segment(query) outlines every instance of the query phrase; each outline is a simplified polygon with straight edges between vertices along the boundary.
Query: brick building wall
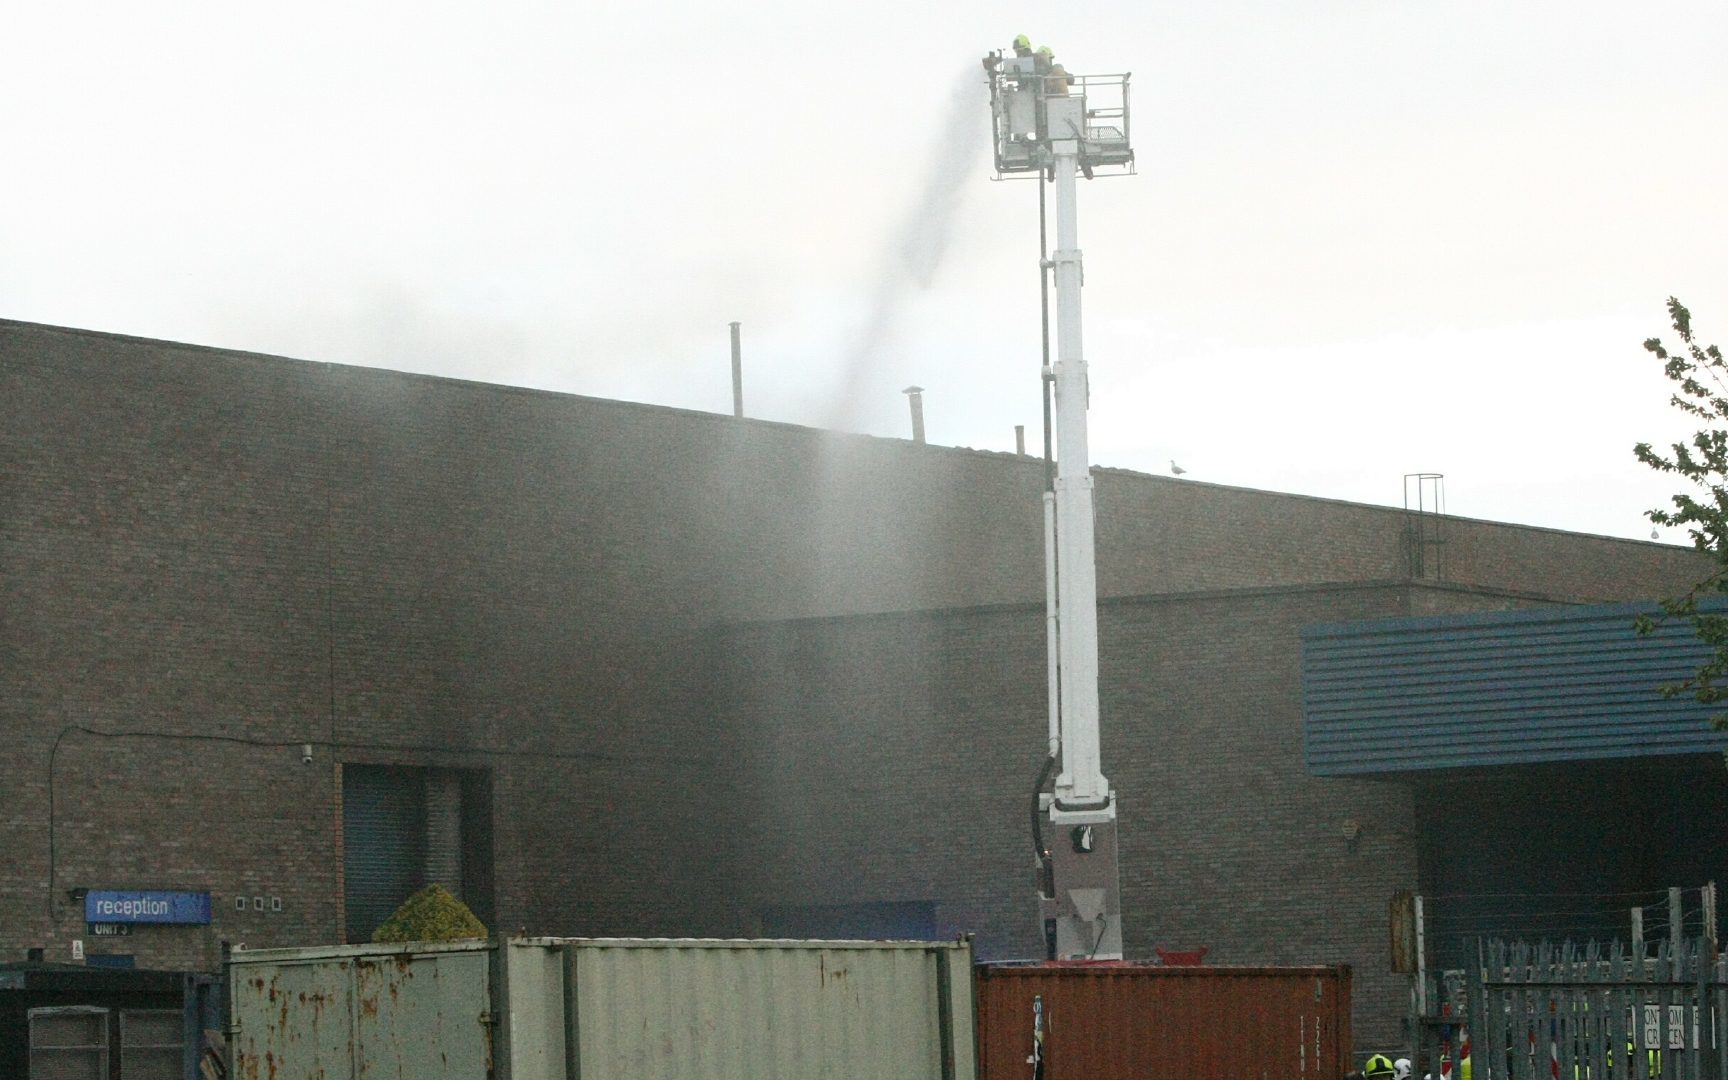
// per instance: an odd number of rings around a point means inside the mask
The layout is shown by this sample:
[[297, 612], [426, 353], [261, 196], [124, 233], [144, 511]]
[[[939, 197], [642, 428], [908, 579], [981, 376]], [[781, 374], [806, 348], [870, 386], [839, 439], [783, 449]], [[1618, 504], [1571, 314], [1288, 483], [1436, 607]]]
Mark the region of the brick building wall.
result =
[[[729, 933], [749, 929], [764, 897], [814, 895], [863, 865], [892, 893], [945, 887], [944, 925], [1011, 927], [1003, 947], [1024, 953], [1025, 811], [1043, 730], [1041, 464], [1032, 460], [674, 410], [0, 321], [0, 851], [0, 952], [47, 944], [57, 956], [84, 927], [67, 889], [110, 886], [203, 889], [216, 895], [210, 930], [141, 929], [124, 944], [144, 965], [207, 966], [220, 938], [262, 946], [339, 940], [342, 933], [341, 762], [484, 769], [491, 775], [497, 923], [547, 933]], [[1106, 658], [1106, 749], [1135, 843], [1171, 848], [1171, 865], [1130, 884], [1148, 918], [1129, 937], [1140, 950], [1171, 928], [1207, 935], [1203, 898], [1248, 889], [1238, 840], [1217, 839], [1211, 855], [1139, 794], [1174, 782], [1118, 745], [1131, 732], [1238, 724], [1257, 739], [1217, 783], [1220, 793], [1301, 767], [1292, 745], [1294, 626], [1369, 611], [1403, 615], [1477, 602], [1473, 588], [1562, 600], [1631, 598], [1673, 591], [1698, 574], [1697, 556], [1668, 547], [1479, 522], [1447, 521], [1447, 588], [1332, 590], [1352, 601], [1230, 600], [1234, 614], [1197, 635], [1130, 612], [1200, 612], [1218, 590], [1397, 582], [1407, 574], [1401, 511], [1098, 470], [1100, 585], [1106, 604], [1107, 640], [1131, 642]], [[946, 850], [947, 839], [904, 817], [911, 766], [930, 771], [916, 802], [978, 845], [979, 856], [945, 867], [918, 852]], [[816, 708], [784, 704], [791, 674], [828, 695]], [[892, 649], [867, 634], [896, 620], [924, 629]], [[235, 911], [233, 898], [281, 896], [283, 912]], [[1326, 880], [1286, 870], [1280, 888], [1324, 890]], [[843, 823], [847, 806], [880, 804], [882, 821]], [[1231, 660], [1263, 650], [1283, 660], [1266, 670]], [[50, 756], [54, 759], [52, 887], [48, 835]], [[1204, 703], [1154, 726], [1173, 700]], [[830, 637], [866, 633], [855, 658]], [[846, 715], [873, 715], [878, 729], [845, 729]], [[1205, 885], [1159, 892], [1186, 875]]]
[[[1155, 948], [1209, 947], [1208, 962], [1243, 964], [1351, 963], [1355, 970], [1358, 1037], [1365, 1044], [1393, 1045], [1405, 1007], [1408, 979], [1389, 971], [1386, 904], [1393, 891], [1417, 886], [1417, 836], [1410, 788], [1402, 784], [1311, 777], [1304, 771], [1300, 677], [1302, 628], [1315, 623], [1404, 615], [1411, 609], [1458, 612], [1519, 607], [1540, 601], [1526, 595], [1393, 583], [1228, 590], [1111, 600], [1100, 611], [1103, 766], [1119, 796], [1125, 948], [1130, 957], [1151, 957]], [[981, 959], [1035, 958], [1043, 950], [1034, 902], [1028, 809], [1046, 738], [1043, 609], [1017, 606], [741, 625], [723, 634], [726, 674], [716, 684], [722, 715], [749, 752], [757, 876], [740, 896], [753, 906], [923, 902], [935, 905], [939, 931], [975, 931]], [[1361, 827], [1353, 841], [1345, 837], [1346, 821]]]

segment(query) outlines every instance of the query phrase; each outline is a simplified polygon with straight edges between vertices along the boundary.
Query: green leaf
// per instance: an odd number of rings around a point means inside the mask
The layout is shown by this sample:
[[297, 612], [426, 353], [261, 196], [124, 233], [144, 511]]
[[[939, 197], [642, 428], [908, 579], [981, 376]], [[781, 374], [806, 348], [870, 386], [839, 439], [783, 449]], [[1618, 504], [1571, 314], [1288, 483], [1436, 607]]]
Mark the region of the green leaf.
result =
[[[1728, 421], [1728, 370], [1717, 345], [1700, 346], [1694, 339], [1690, 310], [1672, 295], [1666, 302], [1669, 319], [1684, 348], [1671, 353], [1657, 337], [1645, 339], [1642, 347], [1661, 361], [1663, 373], [1675, 387], [1668, 400], [1674, 408], [1706, 424], [1687, 441], [1667, 444], [1672, 456], [1659, 455], [1650, 442], [1638, 442], [1633, 449], [1634, 458], [1655, 471], [1674, 474], [1709, 494], [1699, 499], [1683, 492], [1672, 496], [1673, 510], [1648, 510], [1646, 518], [1659, 525], [1685, 527], [1695, 547], [1715, 560], [1719, 568], [1681, 596], [1662, 600], [1663, 618], [1686, 619], [1696, 637], [1712, 649], [1712, 656], [1688, 678], [1657, 689], [1664, 700], [1688, 694], [1701, 705], [1716, 706], [1728, 701], [1728, 664], [1728, 615], [1699, 612], [1698, 596], [1728, 594], [1728, 430], [1721, 425]], [[1639, 636], [1654, 633], [1661, 620], [1640, 614], [1633, 622]], [[1710, 723], [1719, 730], [1728, 730], [1728, 711], [1714, 713]]]

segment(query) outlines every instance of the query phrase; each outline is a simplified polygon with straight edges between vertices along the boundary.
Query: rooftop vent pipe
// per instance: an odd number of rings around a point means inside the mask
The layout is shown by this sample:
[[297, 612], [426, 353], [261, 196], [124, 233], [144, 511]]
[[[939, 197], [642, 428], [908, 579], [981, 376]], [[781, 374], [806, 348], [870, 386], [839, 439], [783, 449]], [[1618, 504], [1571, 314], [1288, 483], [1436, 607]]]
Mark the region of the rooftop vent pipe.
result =
[[908, 395], [911, 416], [912, 432], [912, 438], [915, 443], [922, 444], [926, 442], [922, 402], [923, 387], [913, 385], [901, 391]]
[[729, 324], [730, 330], [733, 396], [733, 413], [735, 417], [743, 417], [742, 369], [741, 364], [741, 322], [734, 321]]

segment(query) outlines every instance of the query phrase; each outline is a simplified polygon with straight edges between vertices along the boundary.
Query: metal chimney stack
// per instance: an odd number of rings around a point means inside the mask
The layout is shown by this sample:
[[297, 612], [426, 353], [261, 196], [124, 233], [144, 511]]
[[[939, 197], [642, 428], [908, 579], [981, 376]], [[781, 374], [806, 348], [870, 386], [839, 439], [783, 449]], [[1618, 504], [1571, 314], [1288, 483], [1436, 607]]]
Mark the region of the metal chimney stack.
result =
[[922, 402], [923, 387], [913, 385], [901, 391], [908, 395], [911, 417], [913, 442], [923, 445], [926, 441]]
[[734, 416], [740, 418], [744, 415], [743, 406], [741, 347], [741, 323], [734, 321], [729, 324], [730, 330], [732, 375]]

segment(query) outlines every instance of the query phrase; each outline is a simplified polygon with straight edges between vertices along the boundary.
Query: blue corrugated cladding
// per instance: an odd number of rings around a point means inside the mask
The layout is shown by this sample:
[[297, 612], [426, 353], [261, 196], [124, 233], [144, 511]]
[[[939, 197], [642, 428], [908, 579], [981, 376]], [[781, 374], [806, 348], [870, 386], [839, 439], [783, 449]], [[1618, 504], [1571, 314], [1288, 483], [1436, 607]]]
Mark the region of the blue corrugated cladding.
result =
[[1656, 612], [1654, 604], [1620, 604], [1368, 621], [1308, 627], [1303, 634], [1303, 682], [1307, 770], [1316, 775], [1352, 775], [1464, 767], [1707, 752], [1728, 748], [1728, 734], [1711, 731], [1707, 719], [1712, 710], [1686, 696], [1664, 701], [1657, 687], [1686, 678], [1710, 655], [1683, 620], [1668, 620], [1651, 637], [1639, 638], [1632, 627], [1636, 615]]

